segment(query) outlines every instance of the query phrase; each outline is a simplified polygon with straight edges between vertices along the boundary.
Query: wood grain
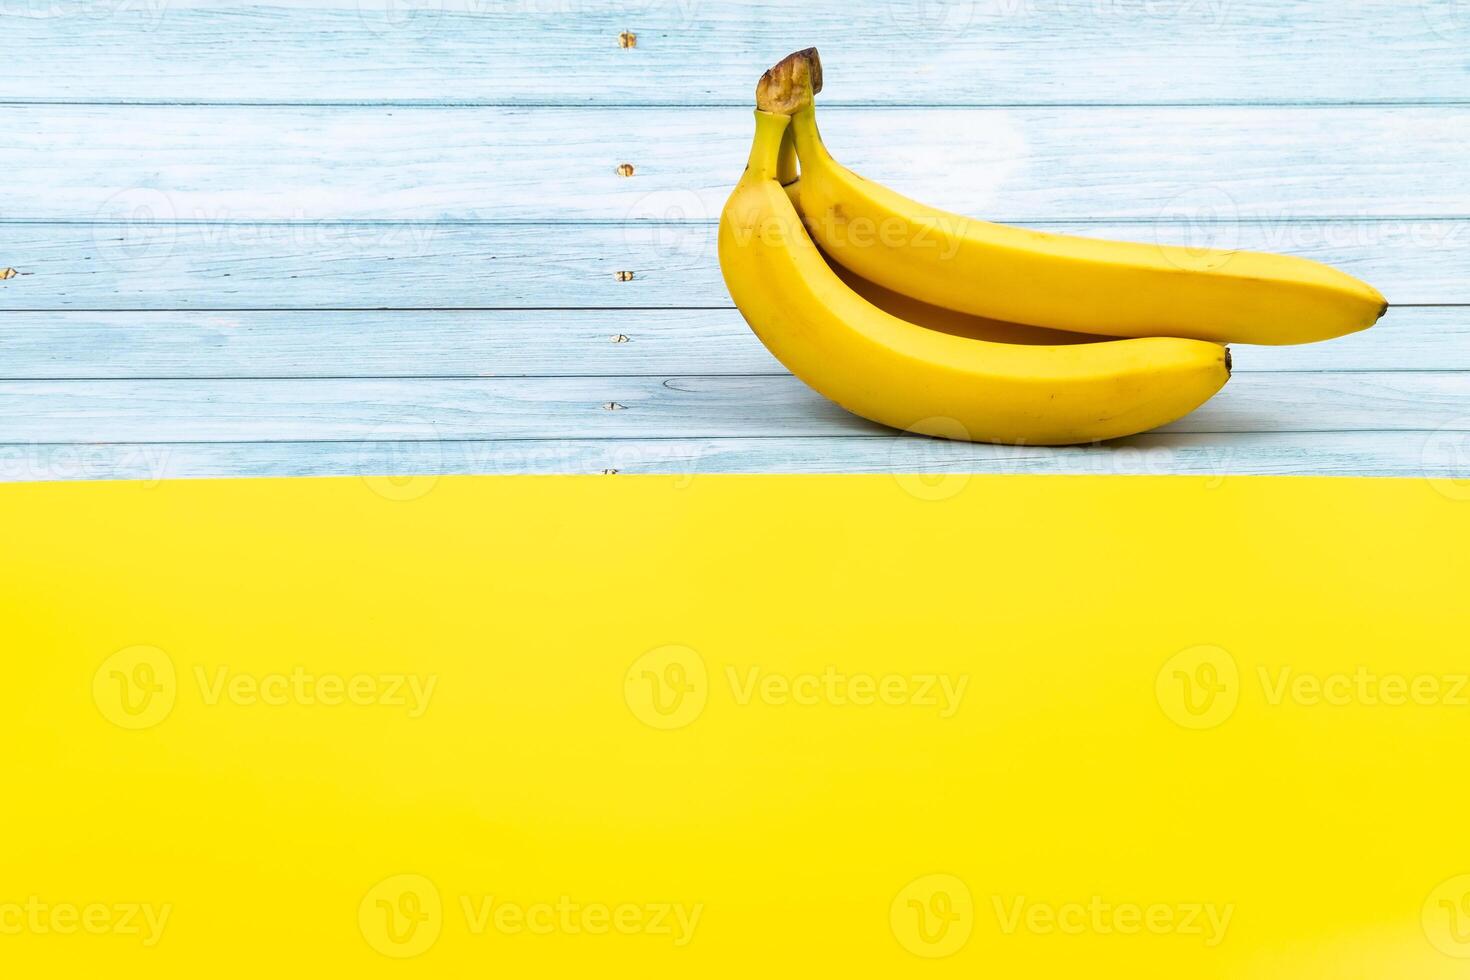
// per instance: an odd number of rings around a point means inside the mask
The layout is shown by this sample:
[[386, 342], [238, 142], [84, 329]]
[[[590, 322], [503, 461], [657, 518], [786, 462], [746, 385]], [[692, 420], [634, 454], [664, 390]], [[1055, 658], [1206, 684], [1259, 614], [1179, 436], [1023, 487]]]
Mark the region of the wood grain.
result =
[[[1456, 0], [1357, 0], [1351, 3], [1286, 0], [876, 0], [804, 0], [795, 25], [789, 0], [523, 0], [514, 3], [479, 0], [278, 0], [222, 4], [211, 0], [0, 0], [6, 55], [0, 98], [15, 100], [432, 101], [629, 105], [634, 103], [747, 105], [758, 73], [794, 48], [816, 44], [826, 54], [829, 102], [960, 104], [1295, 101], [1464, 100], [1470, 97], [1465, 51], [1470, 47], [1470, 17]], [[620, 49], [618, 34], [636, 32], [637, 47]]]
[[[916, 472], [963, 492], [963, 472], [1277, 474], [1423, 476], [1427, 490], [1470, 500], [1470, 67], [1470, 17], [1462, 0], [1319, 2], [1312, 0], [889, 0], [803, 3], [797, 38], [788, 0], [565, 0], [488, 3], [483, 0], [0, 0], [3, 43], [0, 226], [0, 282], [0, 479], [493, 473]], [[807, 43], [825, 50], [824, 135], [843, 162], [927, 203], [974, 215], [1099, 237], [1288, 252], [1332, 263], [1379, 286], [1398, 307], [1373, 331], [1306, 348], [1236, 348], [1237, 375], [1216, 400], [1171, 428], [1098, 447], [1042, 449], [955, 444], [897, 434], [844, 413], [784, 373], [733, 311], [714, 257], [713, 223], [747, 153], [751, 88], [760, 69]], [[414, 495], [433, 482], [366, 480], [365, 491]]]
[[1470, 434], [1459, 432], [1390, 431], [1382, 432], [1240, 433], [1224, 438], [1216, 434], [1152, 433], [1095, 447], [1025, 448], [965, 444], [905, 436], [793, 438], [342, 441], [338, 442], [68, 443], [0, 444], [0, 481], [32, 481], [287, 476], [366, 476], [364, 491], [410, 501], [434, 490], [437, 474], [669, 474], [683, 486], [703, 473], [900, 473], [895, 489], [943, 500], [965, 491], [967, 474], [1201, 475], [1217, 482], [1239, 475], [1302, 475], [1424, 478], [1426, 492], [1470, 501]]
[[[0, 381], [0, 442], [195, 442], [282, 440], [515, 439], [891, 436], [891, 431], [850, 415], [790, 376], [730, 377], [681, 376], [662, 378], [618, 377], [455, 379]], [[1211, 402], [1163, 431], [1195, 433], [1434, 430], [1470, 431], [1470, 374], [1462, 372], [1241, 373]]]
[[[162, 224], [144, 213], [132, 221], [70, 224], [0, 224], [0, 268], [15, 267], [21, 274], [0, 282], [0, 310], [117, 309], [547, 308], [584, 307], [615, 309], [731, 306], [717, 263], [713, 225], [643, 224], [285, 223]], [[1195, 223], [1173, 221], [1037, 223], [1044, 230], [1120, 239], [1204, 244], [1293, 253], [1333, 264], [1377, 286], [1396, 304], [1470, 303], [1470, 220], [1389, 220]], [[618, 281], [618, 271], [634, 272], [632, 281]]]
[[[0, 167], [7, 181], [0, 217], [12, 221], [180, 220], [219, 225], [277, 220], [306, 223], [342, 220], [663, 220], [713, 222], [745, 164], [753, 126], [746, 110], [713, 108], [538, 108], [32, 105], [6, 108]], [[1470, 186], [1463, 178], [1470, 138], [1470, 106], [1429, 107], [824, 109], [824, 132], [835, 155], [856, 171], [934, 207], [1000, 221], [1139, 219], [1228, 225], [1247, 217], [1273, 221], [1321, 217], [1470, 217]], [[636, 167], [632, 178], [618, 175], [622, 162]]]
[[[716, 310], [355, 311], [143, 312], [11, 313], [0, 322], [0, 380], [205, 378], [504, 377], [646, 376], [683, 375], [732, 376], [786, 373], [732, 308]], [[1234, 347], [1236, 375], [1259, 372], [1470, 371], [1470, 307], [1410, 307], [1397, 309], [1371, 330], [1324, 343], [1290, 347]]]

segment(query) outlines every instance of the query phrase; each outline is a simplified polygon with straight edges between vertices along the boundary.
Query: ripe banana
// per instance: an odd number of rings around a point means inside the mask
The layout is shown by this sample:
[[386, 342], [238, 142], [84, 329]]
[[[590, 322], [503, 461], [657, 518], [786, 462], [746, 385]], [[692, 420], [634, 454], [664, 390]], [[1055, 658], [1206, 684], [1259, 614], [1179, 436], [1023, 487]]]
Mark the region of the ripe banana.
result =
[[792, 130], [801, 171], [793, 192], [809, 232], [827, 255], [859, 276], [889, 290], [934, 305], [996, 319], [1084, 333], [1134, 337], [1175, 336], [1225, 343], [1294, 344], [1328, 339], [1372, 326], [1388, 308], [1384, 297], [1371, 286], [1328, 265], [1293, 256], [1118, 242], [1046, 233], [971, 219], [925, 206], [855, 174], [833, 159], [818, 133], [811, 95], [821, 88], [820, 63], [813, 48], [786, 59], [765, 79], [768, 101], [793, 117]]
[[[1099, 335], [1058, 330], [997, 320], [929, 304], [893, 291], [865, 279], [838, 263], [828, 260], [828, 264], [838, 276], [860, 295], [874, 305], [900, 318], [925, 327], [961, 336], [1004, 343], [1050, 345], [1097, 342]], [[799, 181], [793, 140], [789, 127], [781, 144], [777, 175], [793, 204], [799, 210]]]
[[892, 291], [862, 278], [839, 264], [828, 261], [829, 267], [859, 295], [875, 306], [899, 318], [921, 326], [958, 336], [1001, 343], [1028, 345], [1063, 345], [1098, 342], [1108, 339], [1098, 335], [1058, 330], [991, 319], [932, 305]]
[[1229, 379], [1228, 353], [1222, 346], [1197, 340], [1155, 337], [1076, 344], [1034, 346], [986, 341], [922, 326], [885, 312], [859, 295], [832, 270], [808, 234], [778, 178], [782, 139], [791, 121], [788, 115], [757, 110], [755, 137], [747, 168], [722, 213], [718, 244], [724, 280], [744, 317], [770, 351], [800, 379], [849, 411], [890, 426], [942, 437], [1016, 444], [1061, 445], [1108, 439], [1147, 430], [1183, 416], [1213, 395]]

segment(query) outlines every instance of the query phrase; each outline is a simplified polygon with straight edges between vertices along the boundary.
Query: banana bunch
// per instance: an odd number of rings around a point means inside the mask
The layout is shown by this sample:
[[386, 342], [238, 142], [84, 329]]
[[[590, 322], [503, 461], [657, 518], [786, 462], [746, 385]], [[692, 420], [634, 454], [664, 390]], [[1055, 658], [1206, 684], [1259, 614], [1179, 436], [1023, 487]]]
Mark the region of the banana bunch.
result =
[[1229, 343], [1290, 344], [1327, 339], [1371, 326], [1388, 305], [1371, 286], [1328, 266], [1297, 257], [1235, 251], [1199, 250], [1056, 235], [965, 218], [922, 205], [848, 171], [828, 153], [817, 130], [812, 96], [821, 89], [821, 65], [814, 48], [790, 56], [764, 75], [757, 88], [756, 132], [746, 169], [723, 210], [718, 242], [724, 281], [743, 316], [768, 349], [798, 378], [848, 411], [889, 426], [944, 438], [1011, 444], [1060, 445], [1093, 442], [1138, 433], [1176, 420], [1210, 399], [1230, 378]]

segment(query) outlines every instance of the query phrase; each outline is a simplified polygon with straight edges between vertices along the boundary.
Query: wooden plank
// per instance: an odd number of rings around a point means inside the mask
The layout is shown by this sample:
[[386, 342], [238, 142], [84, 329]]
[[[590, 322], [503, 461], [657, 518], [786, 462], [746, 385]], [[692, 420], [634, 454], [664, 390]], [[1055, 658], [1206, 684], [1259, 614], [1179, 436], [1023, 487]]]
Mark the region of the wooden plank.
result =
[[94, 378], [477, 377], [785, 373], [732, 309], [699, 311], [398, 311], [201, 313], [169, 312], [0, 314], [0, 378]]
[[1231, 475], [1295, 475], [1413, 477], [1429, 480], [1428, 490], [1470, 500], [1470, 466], [1466, 462], [1465, 433], [1397, 432], [1254, 433], [1233, 435], [1168, 433], [1146, 434], [1096, 447], [1020, 448], [957, 443], [899, 435], [887, 437], [625, 440], [158, 443], [0, 444], [0, 481], [127, 480], [285, 476], [366, 476], [366, 490], [409, 501], [432, 491], [438, 474], [671, 474], [683, 485], [705, 473], [900, 473], [899, 487], [938, 500], [963, 492], [968, 474], [1204, 475], [1224, 479]]
[[[262, 380], [0, 381], [0, 442], [175, 442], [341, 440], [512, 439], [888, 436], [890, 431], [850, 415], [790, 376], [734, 377], [651, 378]], [[1165, 431], [1199, 433], [1223, 433], [1445, 429], [1453, 432], [1470, 431], [1470, 373], [1387, 372], [1348, 374], [1288, 373], [1239, 374], [1218, 397]]]
[[[222, 4], [206, 0], [0, 0], [8, 56], [0, 98], [107, 100], [442, 100], [517, 103], [607, 104], [693, 102], [745, 105], [759, 72], [796, 46], [817, 44], [827, 55], [828, 99], [853, 103], [1008, 104], [1027, 103], [1450, 100], [1470, 98], [1465, 52], [1470, 43], [1470, 18], [1455, 0], [1358, 0], [1350, 4], [1292, 0], [885, 0], [871, 3], [805, 0], [798, 15], [787, 0], [642, 0], [611, 4], [572, 0], [386, 2], [379, 0], [278, 0]], [[619, 47], [622, 31], [637, 32], [636, 48]]]
[[[184, 220], [219, 225], [275, 220], [309, 223], [338, 220], [715, 220], [747, 157], [752, 120], [744, 109], [187, 106], [33, 105], [8, 107], [0, 161], [7, 188], [0, 217], [12, 221]], [[840, 109], [823, 112], [824, 130], [836, 156], [859, 172], [934, 206], [1002, 221], [1090, 219], [1208, 220], [1212, 228], [1247, 218], [1470, 216], [1470, 185], [1464, 180], [1470, 106], [1303, 108], [1262, 107], [945, 109]], [[618, 175], [623, 162], [635, 167], [631, 178]]]
[[[623, 224], [298, 223], [158, 223], [145, 212], [123, 223], [0, 224], [0, 268], [13, 267], [21, 274], [0, 282], [0, 310], [91, 309], [513, 308], [598, 307], [613, 309], [730, 306], [716, 258], [713, 227], [705, 224]], [[1378, 286], [1396, 304], [1470, 303], [1470, 221], [1388, 219], [1347, 221], [1257, 221], [1193, 224], [1174, 221], [1037, 223], [1045, 230], [1123, 239], [1205, 244], [1294, 253], [1334, 264]], [[632, 281], [619, 281], [618, 271], [634, 272]]]
[[[0, 380], [58, 379], [401, 377], [509, 377], [784, 374], [784, 368], [766, 351], [735, 310], [592, 311], [89, 312], [0, 313]], [[1408, 307], [1396, 309], [1374, 329], [1325, 343], [1292, 347], [1235, 347], [1236, 373], [1291, 371], [1470, 371], [1470, 307]]]

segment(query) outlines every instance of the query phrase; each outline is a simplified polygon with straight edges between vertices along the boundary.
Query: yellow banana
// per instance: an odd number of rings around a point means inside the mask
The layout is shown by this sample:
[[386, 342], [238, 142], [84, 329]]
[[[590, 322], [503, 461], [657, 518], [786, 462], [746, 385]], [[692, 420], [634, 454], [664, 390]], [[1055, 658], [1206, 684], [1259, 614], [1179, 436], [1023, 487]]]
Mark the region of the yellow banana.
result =
[[[829, 267], [857, 293], [874, 305], [900, 318], [925, 327], [961, 336], [1004, 343], [1050, 345], [1098, 342], [1101, 336], [1001, 321], [933, 305], [893, 291], [863, 278], [840, 264], [828, 260]], [[778, 177], [792, 202], [799, 209], [799, 179], [796, 173], [794, 148], [789, 127], [782, 141], [778, 166]]]
[[1328, 265], [1294, 256], [1119, 242], [1052, 234], [972, 219], [925, 206], [855, 174], [834, 160], [819, 138], [811, 96], [821, 88], [820, 63], [813, 48], [787, 58], [764, 79], [766, 101], [793, 116], [792, 130], [801, 170], [795, 189], [798, 207], [812, 236], [830, 258], [863, 278], [892, 291], [934, 305], [996, 319], [1084, 333], [1134, 337], [1175, 336], [1225, 343], [1293, 344], [1324, 340], [1372, 326], [1388, 308], [1384, 297], [1371, 286]]
[[778, 178], [781, 141], [791, 121], [787, 115], [756, 110], [756, 134], [747, 168], [722, 213], [718, 243], [724, 280], [744, 317], [771, 352], [799, 378], [849, 411], [886, 425], [938, 436], [1014, 444], [1061, 445], [1108, 439], [1147, 430], [1181, 417], [1211, 397], [1229, 379], [1228, 352], [1219, 345], [1196, 340], [1157, 337], [1076, 344], [1033, 346], [986, 341], [922, 326], [886, 312], [856, 293], [831, 269], [808, 234]]
[[964, 337], [1001, 343], [1028, 345], [1063, 345], [1099, 342], [1108, 339], [1099, 335], [1066, 331], [996, 320], [928, 304], [885, 288], [862, 278], [839, 264], [828, 261], [829, 267], [860, 296], [881, 309], [899, 318], [927, 328]]

